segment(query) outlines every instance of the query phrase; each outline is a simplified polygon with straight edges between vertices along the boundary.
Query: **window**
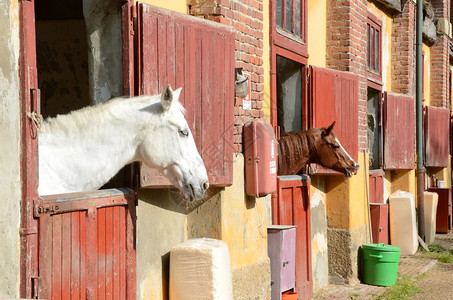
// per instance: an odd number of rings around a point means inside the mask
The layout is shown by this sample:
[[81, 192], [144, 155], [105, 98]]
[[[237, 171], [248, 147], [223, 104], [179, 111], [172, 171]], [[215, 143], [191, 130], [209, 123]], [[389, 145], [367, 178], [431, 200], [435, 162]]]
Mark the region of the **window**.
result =
[[294, 131], [304, 129], [308, 129], [308, 114], [306, 83], [308, 50], [306, 41], [307, 31], [307, 0], [270, 0], [270, 24], [271, 46], [271, 124], [275, 127], [280, 126], [282, 132]]
[[303, 129], [302, 115], [303, 111], [302, 107], [303, 83], [304, 66], [299, 63], [277, 55], [277, 123], [281, 132], [299, 131]]
[[376, 17], [368, 12], [367, 29], [367, 64], [368, 74], [369, 80], [380, 82], [382, 80], [381, 77], [382, 68], [381, 65], [381, 50], [381, 26], [382, 22]]
[[367, 133], [368, 139], [369, 161], [370, 169], [372, 170], [380, 168], [382, 159], [382, 150], [381, 111], [381, 95], [380, 91], [368, 87], [367, 100]]
[[305, 35], [303, 30], [305, 27], [303, 15], [304, 9], [304, 0], [276, 0], [276, 25], [278, 29], [283, 29], [288, 33], [293, 35], [299, 39], [304, 40]]
[[306, 15], [307, 9], [307, 0], [270, 0], [271, 34], [271, 39], [274, 45], [293, 52], [298, 55], [308, 57], [306, 40], [307, 34], [307, 19]]

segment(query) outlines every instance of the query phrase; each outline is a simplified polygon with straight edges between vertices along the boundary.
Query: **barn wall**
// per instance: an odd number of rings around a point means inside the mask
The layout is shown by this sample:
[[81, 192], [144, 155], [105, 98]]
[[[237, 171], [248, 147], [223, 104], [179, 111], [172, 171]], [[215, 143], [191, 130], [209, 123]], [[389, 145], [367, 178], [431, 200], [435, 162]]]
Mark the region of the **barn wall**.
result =
[[20, 88], [18, 64], [19, 56], [19, 12], [18, 1], [0, 1], [0, 127], [0, 142], [1, 146], [0, 163], [0, 172], [1, 176], [0, 183], [0, 202], [2, 206], [0, 213], [0, 239], [5, 246], [0, 247], [0, 274], [8, 274], [8, 276], [0, 276], [0, 298], [15, 298], [19, 297], [20, 247], [19, 233], [20, 219], [20, 201], [21, 197], [20, 164]]
[[193, 203], [182, 203], [179, 199], [178, 192], [174, 190], [156, 189], [142, 189], [139, 193], [139, 202], [137, 210], [137, 299], [166, 299], [168, 288], [169, 253], [174, 246], [191, 238], [203, 237], [220, 239], [226, 242], [229, 247], [232, 268], [234, 299], [266, 299], [270, 293], [270, 273], [269, 260], [267, 254], [267, 202], [265, 198], [246, 197], [244, 193], [244, 160], [242, 154], [234, 156], [234, 171], [233, 186], [211, 191], [210, 198], [196, 208]]

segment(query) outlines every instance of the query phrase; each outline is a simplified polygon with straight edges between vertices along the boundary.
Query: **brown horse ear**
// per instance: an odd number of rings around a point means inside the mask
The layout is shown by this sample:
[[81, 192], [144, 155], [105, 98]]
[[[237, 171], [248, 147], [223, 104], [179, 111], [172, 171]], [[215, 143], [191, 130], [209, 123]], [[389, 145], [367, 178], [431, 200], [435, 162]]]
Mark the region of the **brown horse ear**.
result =
[[336, 121], [333, 121], [333, 122], [323, 133], [324, 136], [326, 136], [330, 134], [334, 126]]

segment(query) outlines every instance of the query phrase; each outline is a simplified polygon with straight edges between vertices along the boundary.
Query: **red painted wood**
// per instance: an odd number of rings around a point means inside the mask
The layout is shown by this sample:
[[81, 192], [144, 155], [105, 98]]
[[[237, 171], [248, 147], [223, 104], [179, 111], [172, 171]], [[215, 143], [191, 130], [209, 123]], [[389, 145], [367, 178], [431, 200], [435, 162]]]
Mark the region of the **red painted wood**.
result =
[[[39, 297], [47, 299], [136, 299], [135, 272], [136, 268], [134, 238], [135, 200], [135, 193], [130, 190], [106, 190], [93, 193], [94, 198], [90, 199], [86, 193], [78, 193], [62, 195], [44, 196], [34, 206], [59, 207], [53, 212], [39, 214], [40, 231], [39, 235], [40, 273], [41, 280], [40, 285]], [[78, 195], [85, 199], [77, 200], [71, 200]]]
[[[326, 127], [336, 120], [334, 131], [345, 149], [356, 162], [358, 158], [358, 99], [359, 95], [358, 78], [355, 74], [317, 67], [310, 66], [310, 91], [309, 95], [312, 104], [311, 127]], [[316, 172], [324, 174], [327, 173], [323, 169], [318, 167]]]
[[430, 192], [434, 192], [438, 194], [438, 202], [436, 214], [436, 233], [448, 233], [451, 231], [452, 223], [452, 197], [451, 193], [450, 188], [437, 188], [433, 187], [428, 189]]
[[299, 294], [299, 299], [310, 299], [313, 294], [312, 267], [311, 262], [311, 230], [310, 207], [309, 191], [310, 179], [303, 179], [299, 176], [279, 176], [277, 179], [277, 195], [278, 199], [274, 199], [272, 206], [272, 219], [276, 221], [275, 225], [296, 225], [296, 290]]
[[384, 169], [413, 169], [415, 164], [415, 104], [414, 97], [406, 95], [385, 92], [384, 109]]
[[389, 244], [389, 232], [388, 221], [389, 223], [388, 216], [388, 204], [384, 204], [370, 204], [370, 213], [371, 217], [372, 231], [373, 243], [380, 243]]
[[449, 132], [450, 122], [450, 110], [446, 108], [442, 108], [427, 106], [426, 108], [425, 121], [425, 167], [447, 167], [449, 160], [449, 140], [450, 136]]
[[384, 203], [384, 178], [385, 174], [383, 170], [378, 172], [374, 172], [370, 174], [369, 179], [369, 202], [374, 204], [375, 203]]
[[[224, 186], [232, 184], [233, 131], [234, 69], [234, 31], [230, 27], [145, 4], [138, 4], [138, 72], [137, 80], [139, 94], [158, 94], [166, 84], [170, 83], [174, 88], [183, 87], [180, 101], [186, 109], [186, 117], [195, 139], [196, 144], [206, 166], [211, 186]], [[170, 182], [156, 171], [142, 165], [141, 172], [141, 185], [160, 187], [171, 186]]]
[[38, 88], [37, 75], [36, 50], [35, 26], [34, 1], [19, 1], [19, 17], [20, 55], [19, 60], [21, 124], [21, 182], [22, 186], [21, 213], [21, 231], [20, 276], [20, 294], [21, 298], [30, 298], [35, 297], [32, 285], [32, 277], [38, 277], [38, 265], [37, 222], [33, 217], [32, 206], [33, 208], [33, 202], [37, 197], [38, 175], [37, 162], [37, 148], [36, 129], [26, 114], [33, 112], [40, 113], [39, 97], [33, 99], [33, 94], [40, 96], [36, 89]]

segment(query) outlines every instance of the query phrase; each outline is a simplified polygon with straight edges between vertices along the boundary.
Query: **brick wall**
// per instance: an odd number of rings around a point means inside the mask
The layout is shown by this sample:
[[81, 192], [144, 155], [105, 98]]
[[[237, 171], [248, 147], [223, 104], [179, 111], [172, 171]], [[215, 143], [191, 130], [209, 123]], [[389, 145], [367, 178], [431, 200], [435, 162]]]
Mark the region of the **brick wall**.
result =
[[416, 10], [415, 2], [409, 1], [404, 5], [404, 9], [402, 13], [395, 16], [393, 22], [391, 39], [392, 39], [391, 75], [392, 81], [392, 91], [398, 93], [411, 95], [415, 95], [415, 36], [416, 24], [415, 20]]
[[351, 72], [360, 76], [359, 83], [359, 150], [364, 150], [368, 148], [367, 143], [367, 87], [366, 64], [367, 42], [366, 34], [367, 10], [367, 0], [328, 0], [327, 5], [327, 39], [326, 43], [327, 57], [327, 67], [338, 70]]
[[[430, 80], [431, 84], [431, 105], [439, 107], [450, 107], [450, 102], [447, 98], [449, 86], [449, 70], [448, 72], [449, 64], [449, 38], [445, 34], [438, 36], [436, 43], [431, 48], [431, 76]], [[445, 18], [449, 21], [449, 1], [441, 0], [431, 0], [435, 16], [435, 20], [441, 18]]]
[[251, 102], [252, 110], [244, 110], [242, 107], [242, 99], [235, 98], [234, 116], [235, 120], [234, 125], [234, 152], [242, 152], [243, 147], [242, 134], [242, 128], [245, 123], [255, 118], [261, 118], [265, 115], [262, 110], [264, 95], [263, 41], [263, 4], [262, 0], [248, 0], [244, 1], [236, 0], [188, 0], [189, 12], [192, 15], [205, 18], [213, 21], [232, 26], [236, 29], [235, 46], [235, 68], [243, 67], [243, 70], [251, 74]]

